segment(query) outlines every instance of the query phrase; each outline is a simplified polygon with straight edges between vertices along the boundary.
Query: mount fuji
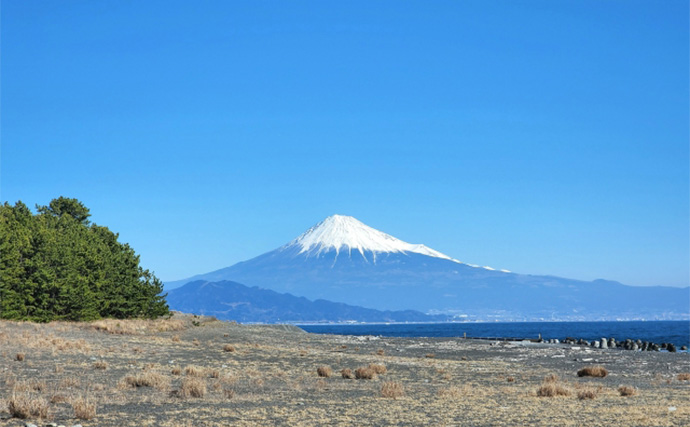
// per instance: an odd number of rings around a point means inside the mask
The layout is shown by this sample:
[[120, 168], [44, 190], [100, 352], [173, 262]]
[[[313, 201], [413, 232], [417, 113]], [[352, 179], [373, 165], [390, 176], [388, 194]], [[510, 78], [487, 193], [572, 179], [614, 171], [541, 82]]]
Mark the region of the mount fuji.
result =
[[193, 281], [217, 282], [227, 280], [311, 299], [323, 299], [380, 310], [418, 310], [423, 312], [449, 314], [471, 319], [496, 320], [591, 320], [626, 319], [690, 319], [690, 288], [627, 286], [614, 281], [598, 280], [591, 282], [549, 276], [527, 275], [465, 263], [421, 244], [408, 243], [366, 225], [351, 216], [332, 215], [281, 247], [249, 260], [219, 270], [166, 284], [166, 289], [171, 290]]

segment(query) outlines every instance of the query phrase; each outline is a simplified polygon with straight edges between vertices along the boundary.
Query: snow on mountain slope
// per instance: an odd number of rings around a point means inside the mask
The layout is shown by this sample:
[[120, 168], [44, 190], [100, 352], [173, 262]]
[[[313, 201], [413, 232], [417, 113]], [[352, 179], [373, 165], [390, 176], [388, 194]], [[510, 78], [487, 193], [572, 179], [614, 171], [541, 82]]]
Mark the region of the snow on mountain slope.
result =
[[349, 257], [354, 249], [366, 259], [366, 252], [372, 252], [375, 263], [376, 253], [405, 253], [410, 252], [449, 260], [460, 263], [460, 262], [442, 253], [432, 249], [422, 244], [410, 244], [366, 225], [351, 216], [337, 215], [332, 215], [316, 225], [280, 249], [299, 248], [299, 254], [305, 254], [309, 256], [318, 256], [334, 249], [338, 255], [341, 251], [347, 251]]

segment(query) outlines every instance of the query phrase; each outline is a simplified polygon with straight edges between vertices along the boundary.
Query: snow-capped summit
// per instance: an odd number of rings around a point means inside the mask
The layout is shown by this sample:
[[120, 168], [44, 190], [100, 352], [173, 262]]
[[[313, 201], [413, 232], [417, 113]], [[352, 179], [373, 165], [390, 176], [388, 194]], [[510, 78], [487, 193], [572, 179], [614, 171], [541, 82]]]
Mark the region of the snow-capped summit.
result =
[[405, 253], [410, 252], [459, 262], [440, 252], [434, 250], [422, 244], [410, 244], [366, 225], [353, 217], [342, 215], [332, 215], [316, 225], [283, 247], [284, 249], [297, 247], [300, 253], [309, 256], [316, 256], [335, 249], [336, 254], [347, 251], [350, 257], [353, 251], [357, 251], [366, 259], [366, 252], [372, 252], [375, 261], [376, 253]]

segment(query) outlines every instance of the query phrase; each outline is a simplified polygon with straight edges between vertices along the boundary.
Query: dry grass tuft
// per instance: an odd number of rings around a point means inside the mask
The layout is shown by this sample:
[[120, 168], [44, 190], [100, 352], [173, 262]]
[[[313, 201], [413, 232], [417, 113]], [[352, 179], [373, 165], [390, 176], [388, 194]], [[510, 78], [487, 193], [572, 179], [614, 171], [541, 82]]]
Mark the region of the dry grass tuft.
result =
[[58, 383], [58, 389], [72, 388], [76, 388], [80, 386], [81, 385], [80, 381], [76, 378], [74, 377], [68, 376], [64, 378]]
[[184, 372], [187, 376], [194, 377], [199, 377], [203, 375], [203, 369], [193, 365], [188, 365], [188, 366], [184, 368]]
[[91, 327], [98, 331], [106, 332], [112, 334], [130, 335], [139, 334], [144, 334], [156, 332], [179, 331], [185, 329], [185, 325], [183, 321], [179, 319], [157, 319], [153, 320], [141, 319], [129, 319], [125, 320], [115, 319], [103, 319], [97, 321], [91, 322]]
[[227, 344], [225, 346], [224, 344], [223, 350], [226, 352], [235, 352], [236, 350], [236, 349], [233, 345]]
[[15, 418], [26, 419], [32, 417], [36, 417], [42, 419], [47, 418], [49, 414], [49, 403], [42, 397], [30, 394], [31, 393], [15, 393], [9, 398], [7, 407], [10, 414]]
[[690, 381], [690, 373], [679, 373], [677, 377], [678, 380], [681, 381]]
[[637, 390], [635, 387], [629, 386], [620, 386], [618, 389], [620, 396], [633, 396], [637, 394]]
[[347, 379], [354, 379], [355, 377], [355, 376], [352, 370], [348, 368], [345, 368], [340, 371], [342, 378]]
[[220, 378], [220, 371], [216, 369], [211, 369], [209, 372], [209, 376], [212, 378], [216, 378], [214, 379]]
[[543, 381], [544, 383], [557, 382], [559, 381], [559, 377], [557, 375], [553, 374], [550, 374], [544, 378]]
[[442, 398], [449, 399], [456, 399], [464, 395], [463, 390], [457, 387], [453, 386], [445, 388], [442, 388], [438, 390], [437, 395]]
[[387, 369], [385, 365], [381, 364], [370, 364], [368, 367], [372, 370], [377, 374], [381, 375], [386, 373], [387, 371]]
[[559, 383], [554, 381], [545, 382], [541, 385], [537, 391], [537, 396], [542, 397], [569, 396], [571, 393], [570, 389]]
[[602, 378], [608, 376], [608, 371], [602, 366], [598, 365], [596, 366], [588, 366], [581, 369], [577, 372], [578, 377], [587, 377], [585, 376], [594, 377], [600, 377]]
[[317, 368], [317, 373], [319, 377], [330, 377], [332, 374], [332, 369], [328, 366], [321, 366]]
[[93, 368], [99, 370], [106, 370], [108, 366], [107, 362], [103, 361], [98, 361], [94, 363]]
[[160, 390], [164, 390], [168, 388], [169, 384], [169, 379], [163, 375], [159, 373], [151, 371], [147, 371], [137, 376], [128, 376], [124, 378], [124, 382], [127, 386], [132, 387], [152, 387]]
[[23, 353], [17, 353], [15, 357], [16, 361], [20, 361], [20, 362], [25, 360], [25, 354]]
[[50, 403], [54, 404], [59, 403], [63, 403], [68, 401], [68, 396], [63, 394], [56, 394], [52, 396], [51, 395]]
[[188, 377], [183, 380], [180, 388], [179, 395], [182, 397], [187, 398], [192, 397], [196, 398], [200, 398], [204, 397], [207, 391], [206, 383], [203, 379], [196, 377]]
[[181, 340], [180, 336], [178, 335], [176, 335], [172, 337], [172, 341], [175, 342], [180, 342]]
[[224, 396], [226, 399], [230, 399], [234, 398], [235, 394], [235, 391], [231, 389], [225, 388], [223, 391]]
[[596, 398], [598, 394], [598, 390], [594, 388], [590, 387], [585, 387], [577, 392], [577, 395], [578, 399], [583, 400], [591, 400]]
[[182, 368], [179, 366], [174, 366], [171, 371], [172, 374], [175, 375], [180, 375], [182, 372]]
[[506, 378], [507, 382], [515, 382], [515, 378], [511, 376], [509, 376]]
[[376, 353], [376, 354], [380, 356], [384, 356], [385, 355], [385, 351], [382, 349], [378, 349]]
[[369, 367], [360, 367], [355, 370], [355, 378], [358, 379], [372, 379], [376, 377], [376, 372], [372, 369]]
[[429, 353], [424, 356], [427, 358], [434, 358], [437, 356], [433, 353]]
[[32, 379], [30, 380], [13, 382], [12, 388], [14, 392], [37, 391], [41, 391], [47, 389], [45, 382], [41, 381], [37, 379]]
[[388, 381], [383, 384], [381, 390], [381, 395], [386, 398], [391, 398], [396, 399], [404, 395], [404, 388], [402, 384], [398, 382], [392, 381]]
[[74, 412], [76, 418], [84, 420], [88, 420], [93, 419], [96, 415], [96, 403], [91, 401], [87, 398], [83, 396], [78, 396], [80, 397], [76, 397], [70, 402], [73, 408]]

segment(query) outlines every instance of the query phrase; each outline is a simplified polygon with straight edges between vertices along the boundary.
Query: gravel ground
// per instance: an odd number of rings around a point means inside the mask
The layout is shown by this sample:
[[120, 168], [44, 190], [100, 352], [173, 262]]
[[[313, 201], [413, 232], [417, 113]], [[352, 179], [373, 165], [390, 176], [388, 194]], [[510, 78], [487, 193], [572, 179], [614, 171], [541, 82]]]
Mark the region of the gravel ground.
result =
[[[61, 323], [41, 324], [0, 322], [0, 426], [22, 426], [26, 423], [95, 426], [206, 426], [231, 424], [242, 426], [342, 425], [537, 426], [690, 426], [690, 381], [678, 374], [690, 373], [689, 353], [636, 352], [613, 349], [604, 350], [564, 345], [437, 338], [390, 338], [314, 335], [291, 326], [242, 325], [187, 315], [177, 315], [167, 321], [111, 321], [88, 324]], [[387, 371], [370, 380], [341, 378], [340, 369], [365, 367], [371, 364], [385, 365]], [[577, 377], [578, 369], [594, 365], [601, 365], [609, 372], [605, 378]], [[567, 396], [538, 397], [542, 384], [559, 384]], [[26, 420], [17, 418], [20, 403], [32, 402], [38, 410]], [[316, 374], [318, 366], [332, 367], [333, 375], [324, 379]], [[635, 396], [621, 396], [617, 388], [624, 385], [636, 388]], [[189, 395], [195, 386], [206, 389], [202, 397]], [[398, 394], [385, 394], [381, 390], [395, 390]]]

